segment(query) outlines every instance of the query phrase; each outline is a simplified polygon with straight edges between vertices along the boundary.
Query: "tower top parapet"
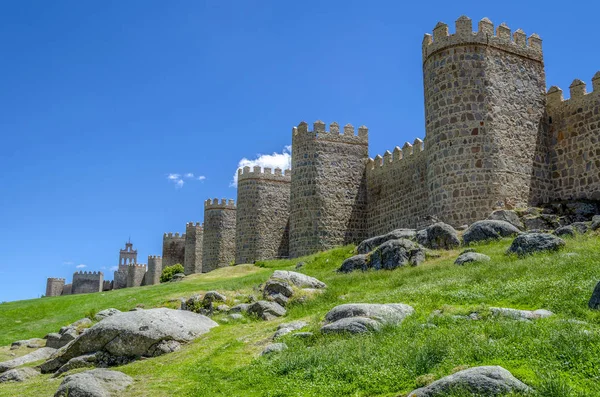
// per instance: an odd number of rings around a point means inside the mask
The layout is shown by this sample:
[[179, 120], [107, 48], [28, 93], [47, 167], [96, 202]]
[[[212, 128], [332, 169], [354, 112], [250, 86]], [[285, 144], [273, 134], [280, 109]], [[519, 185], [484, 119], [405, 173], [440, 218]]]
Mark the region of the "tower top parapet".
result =
[[381, 170], [385, 170], [389, 167], [397, 165], [410, 164], [410, 161], [419, 157], [425, 148], [423, 140], [416, 138], [413, 143], [405, 142], [402, 148], [396, 146], [392, 153], [389, 150], [385, 152], [383, 156], [378, 155], [374, 158], [369, 158], [367, 162], [367, 172], [376, 172]]
[[309, 131], [307, 123], [303, 121], [296, 127], [292, 127], [292, 134], [294, 139], [306, 137], [312, 139], [345, 143], [356, 144], [368, 144], [368, 128], [364, 125], [358, 128], [358, 135], [355, 135], [355, 128], [350, 124], [346, 124], [341, 132], [338, 122], [331, 123], [327, 132], [325, 123], [319, 120], [313, 124], [313, 130]]
[[552, 108], [563, 104], [567, 105], [573, 103], [580, 103], [580, 101], [590, 98], [596, 98], [600, 93], [600, 70], [592, 77], [592, 91], [588, 93], [586, 83], [579, 79], [574, 79], [569, 88], [569, 92], [570, 98], [564, 100], [563, 91], [559, 86], [551, 86], [546, 95], [548, 107]]
[[238, 181], [245, 180], [263, 180], [283, 182], [291, 183], [291, 169], [282, 170], [281, 168], [276, 168], [274, 169], [266, 167], [264, 169], [259, 166], [254, 166], [253, 168], [246, 166], [238, 169]]
[[234, 200], [232, 199], [226, 199], [222, 198], [220, 202], [217, 198], [213, 198], [215, 199], [209, 199], [205, 201], [205, 210], [226, 209], [234, 210], [236, 209], [236, 205]]
[[471, 19], [465, 16], [462, 16], [455, 21], [455, 33], [450, 35], [448, 25], [442, 22], [438, 23], [433, 30], [433, 35], [425, 34], [422, 46], [423, 58], [423, 62], [432, 55], [440, 50], [458, 45], [473, 44], [477, 44], [492, 47], [538, 61], [543, 62], [542, 41], [540, 37], [535, 33], [527, 37], [524, 31], [520, 29], [516, 30], [511, 36], [511, 30], [505, 23], [499, 24], [494, 34], [494, 24], [487, 18], [483, 18], [478, 24], [478, 31], [474, 33]]
[[164, 233], [163, 235], [163, 239], [167, 238], [170, 239], [184, 239], [185, 237], [185, 233], [181, 234], [181, 236], [179, 232], [174, 233], [170, 232], [168, 233]]

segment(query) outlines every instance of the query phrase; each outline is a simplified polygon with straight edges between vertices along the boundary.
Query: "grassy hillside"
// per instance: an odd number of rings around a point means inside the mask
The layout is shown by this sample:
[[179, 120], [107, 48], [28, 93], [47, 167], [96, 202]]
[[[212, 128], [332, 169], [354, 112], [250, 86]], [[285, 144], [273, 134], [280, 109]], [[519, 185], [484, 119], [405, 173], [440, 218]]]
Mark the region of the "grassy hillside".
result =
[[[214, 288], [233, 298], [237, 293], [249, 294], [276, 269], [292, 269], [299, 260], [308, 262], [302, 271], [328, 283], [327, 292], [307, 303], [293, 305], [285, 318], [270, 323], [249, 319], [227, 323], [216, 317], [222, 325], [175, 353], [118, 367], [136, 380], [127, 396], [402, 396], [411, 390], [462, 368], [483, 365], [500, 365], [537, 390], [538, 396], [600, 396], [600, 313], [587, 309], [587, 301], [600, 276], [600, 236], [593, 235], [567, 240], [567, 247], [559, 253], [542, 254], [522, 259], [503, 255], [511, 240], [476, 246], [477, 251], [492, 256], [491, 262], [460, 267], [452, 263], [460, 251], [441, 252], [442, 256], [417, 267], [339, 275], [334, 271], [343, 259], [353, 254], [351, 246], [296, 260], [266, 262], [259, 267], [247, 265], [224, 269], [208, 274], [191, 277], [180, 283], [115, 291], [106, 293], [31, 300], [0, 304], [0, 345], [19, 339], [42, 336], [93, 311], [114, 307], [124, 310], [143, 304], [147, 307], [176, 305], [169, 300]], [[417, 312], [400, 326], [367, 336], [322, 336], [316, 332], [326, 312], [336, 305], [351, 302], [404, 303], [412, 305]], [[316, 335], [312, 339], [282, 338], [290, 346], [286, 352], [268, 357], [257, 357], [280, 322], [307, 319]], [[25, 383], [0, 386], [0, 396], [52, 396], [61, 381], [43, 376]], [[489, 306], [552, 310], [557, 316], [532, 322], [517, 321], [489, 316]], [[457, 315], [480, 312], [482, 320], [465, 320]], [[434, 310], [441, 310], [443, 315], [431, 316]]]

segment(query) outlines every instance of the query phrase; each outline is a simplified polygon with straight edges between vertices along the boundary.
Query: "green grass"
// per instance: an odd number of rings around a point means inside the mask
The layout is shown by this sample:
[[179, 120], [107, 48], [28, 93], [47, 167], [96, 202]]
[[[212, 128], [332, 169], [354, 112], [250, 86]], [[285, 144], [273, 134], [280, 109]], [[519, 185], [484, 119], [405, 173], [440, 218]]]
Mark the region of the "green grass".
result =
[[[215, 318], [221, 325], [175, 353], [118, 367], [136, 380], [128, 396], [403, 396], [415, 388], [463, 368], [482, 365], [500, 365], [534, 388], [539, 397], [600, 396], [600, 313], [587, 309], [587, 301], [600, 276], [600, 237], [593, 235], [567, 240], [567, 247], [559, 253], [540, 254], [522, 259], [504, 255], [510, 240], [475, 246], [476, 250], [492, 257], [492, 262], [462, 266], [452, 265], [459, 251], [441, 252], [441, 258], [430, 259], [421, 266], [390, 271], [376, 271], [339, 274], [334, 271], [352, 253], [353, 247], [344, 247], [297, 260], [281, 260], [224, 269], [189, 278], [179, 283], [114, 291], [108, 293], [40, 299], [0, 304], [0, 345], [19, 339], [42, 336], [84, 316], [86, 312], [112, 307], [127, 310], [141, 303], [147, 307], [174, 306], [172, 299], [215, 288], [231, 298], [238, 293], [249, 294], [276, 269], [293, 269], [298, 260], [308, 263], [300, 270], [329, 284], [326, 292], [305, 303], [292, 304], [285, 318], [270, 322], [247, 319], [237, 322], [224, 323], [222, 315]], [[400, 326], [387, 328], [379, 333], [362, 336], [319, 335], [318, 330], [326, 312], [336, 305], [353, 302], [408, 303], [417, 311]], [[258, 357], [279, 323], [304, 318], [316, 336], [310, 339], [284, 338], [290, 349], [268, 357]], [[0, 396], [51, 396], [61, 381], [43, 376], [22, 384], [0, 386]], [[489, 316], [489, 306], [552, 310], [557, 315], [531, 323]], [[456, 316], [478, 311], [483, 319], [473, 322]], [[457, 390], [450, 395], [457, 397], [471, 395]], [[442, 310], [442, 316], [431, 316], [433, 310]]]

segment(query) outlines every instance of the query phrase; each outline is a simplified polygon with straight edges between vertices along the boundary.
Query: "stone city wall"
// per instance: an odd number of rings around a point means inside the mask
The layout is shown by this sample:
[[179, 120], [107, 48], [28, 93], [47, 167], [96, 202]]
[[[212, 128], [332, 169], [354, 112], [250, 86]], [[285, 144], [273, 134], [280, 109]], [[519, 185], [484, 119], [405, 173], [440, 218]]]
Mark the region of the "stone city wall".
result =
[[262, 169], [257, 166], [251, 171], [250, 166], [238, 170], [236, 237], [236, 264], [249, 263], [259, 260], [287, 257], [289, 256], [289, 217], [291, 170], [275, 169], [273, 173], [271, 168]]
[[580, 80], [574, 80], [570, 87], [570, 98], [564, 101], [562, 89], [554, 86], [549, 89], [547, 96], [547, 103], [550, 140], [551, 173], [553, 186], [552, 195], [552, 200], [579, 200], [583, 199], [600, 200], [600, 71], [592, 78], [593, 92], [587, 93], [585, 84]]
[[163, 237], [162, 260], [163, 268], [177, 264], [181, 264], [183, 266], [185, 262], [185, 240], [186, 236], [185, 234], [181, 235], [178, 233], [164, 233]]
[[230, 200], [222, 199], [220, 203], [217, 199], [206, 201], [204, 210], [203, 257], [202, 272], [206, 273], [221, 267], [230, 266], [235, 260], [235, 241], [236, 219], [236, 206], [234, 200]]
[[145, 285], [153, 285], [160, 284], [160, 277], [162, 273], [162, 256], [148, 256], [148, 267], [145, 278]]
[[103, 290], [103, 272], [85, 272], [81, 271], [73, 274], [72, 293], [73, 294], [100, 292]]
[[426, 188], [427, 162], [423, 141], [416, 139], [413, 145], [406, 142], [402, 149], [396, 147], [393, 152], [387, 151], [383, 157], [378, 155], [367, 163], [368, 229], [368, 236], [384, 234], [398, 228], [416, 228], [424, 225], [428, 221], [424, 218], [428, 215], [428, 193]]
[[118, 289], [125, 288], [127, 287], [128, 269], [128, 265], [123, 264], [119, 264], [121, 265], [118, 265], [118, 270], [114, 272], [113, 279], [113, 289]]
[[136, 287], [142, 286], [144, 281], [147, 268], [146, 264], [129, 264], [128, 267], [127, 288]]
[[190, 222], [186, 224], [185, 245], [184, 264], [184, 271], [186, 275], [200, 273], [202, 273], [202, 265], [203, 257], [202, 253], [203, 239], [203, 226], [198, 222], [194, 223]]
[[54, 296], [58, 296], [62, 295], [64, 286], [65, 284], [65, 279], [63, 278], [48, 278], [47, 280], [46, 291], [45, 296], [48, 297]]
[[328, 132], [323, 122], [318, 121], [313, 124], [313, 131], [309, 131], [307, 123], [303, 122], [292, 130], [292, 164], [290, 210], [290, 257], [297, 257], [328, 249], [341, 245], [358, 242], [366, 237], [367, 227], [367, 202], [365, 169], [368, 156], [368, 129], [363, 126], [358, 129], [358, 135], [355, 135], [354, 127], [348, 123], [341, 134], [338, 123], [332, 123]]

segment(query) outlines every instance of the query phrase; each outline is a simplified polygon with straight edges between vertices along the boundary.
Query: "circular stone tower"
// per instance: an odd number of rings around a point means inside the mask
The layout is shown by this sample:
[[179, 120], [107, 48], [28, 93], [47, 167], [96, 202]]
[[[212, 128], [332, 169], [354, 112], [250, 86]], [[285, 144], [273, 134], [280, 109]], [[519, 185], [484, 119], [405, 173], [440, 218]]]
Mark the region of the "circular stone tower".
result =
[[541, 39], [535, 34], [528, 38], [520, 28], [511, 35], [511, 31], [504, 23], [495, 30], [492, 22], [485, 18], [479, 22], [478, 31], [473, 32], [471, 19], [463, 16], [456, 21], [456, 32], [450, 35], [446, 24], [438, 23], [432, 35], [426, 34], [423, 43], [423, 68], [426, 128], [427, 176], [430, 214], [456, 226], [487, 218], [492, 210], [499, 207], [509, 208], [529, 204], [532, 190], [540, 189], [546, 182], [537, 175], [537, 164], [545, 162], [537, 154], [538, 139], [544, 131], [545, 81]]

